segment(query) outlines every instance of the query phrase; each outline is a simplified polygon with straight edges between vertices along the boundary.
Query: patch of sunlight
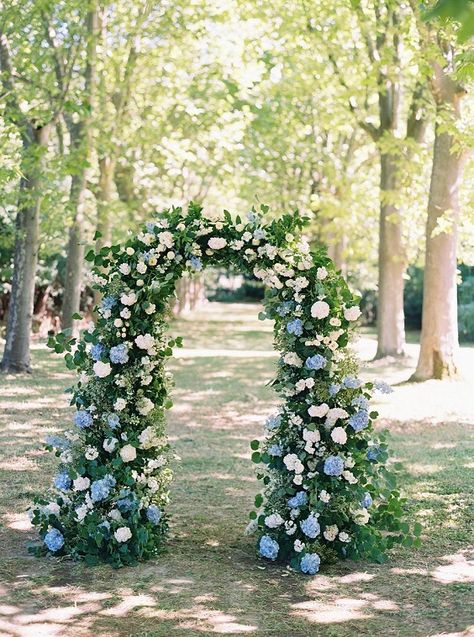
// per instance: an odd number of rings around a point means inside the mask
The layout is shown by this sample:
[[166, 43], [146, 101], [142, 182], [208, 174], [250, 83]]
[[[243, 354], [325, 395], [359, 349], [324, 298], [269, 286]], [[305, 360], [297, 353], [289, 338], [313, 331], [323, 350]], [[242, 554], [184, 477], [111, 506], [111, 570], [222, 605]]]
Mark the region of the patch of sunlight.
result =
[[360, 619], [367, 619], [374, 616], [371, 610], [384, 611], [396, 611], [400, 609], [397, 604], [391, 600], [381, 599], [376, 595], [368, 593], [359, 599], [355, 598], [339, 598], [331, 602], [320, 602], [315, 600], [311, 600], [291, 605], [294, 610], [292, 614], [305, 619], [310, 622], [321, 624], [338, 623]]
[[474, 637], [474, 625], [472, 625], [467, 627], [464, 631], [460, 632], [452, 633], [438, 633], [435, 635], [430, 636], [432, 637]]
[[8, 398], [16, 396], [22, 396], [31, 394], [35, 395], [40, 394], [38, 390], [32, 387], [18, 385], [16, 386], [10, 386], [7, 391], [3, 390], [0, 394], [1, 398]]
[[258, 630], [257, 626], [239, 623], [234, 615], [230, 615], [218, 610], [212, 610], [203, 608], [199, 604], [192, 608], [187, 608], [176, 611], [171, 610], [157, 609], [152, 610], [145, 608], [141, 609], [140, 615], [151, 619], [174, 621], [179, 621], [179, 627], [191, 630], [195, 633], [235, 634], [250, 633]]
[[376, 576], [373, 574], [358, 572], [360, 573], [351, 573], [347, 575], [338, 578], [338, 582], [344, 584], [360, 582], [365, 582], [373, 580]]
[[437, 450], [440, 449], [450, 449], [455, 448], [458, 446], [454, 443], [443, 443], [439, 442], [432, 445], [431, 446], [432, 448]]
[[27, 531], [31, 530], [32, 526], [30, 521], [26, 513], [16, 514], [12, 514], [8, 513], [2, 516], [2, 520], [4, 520], [7, 527], [16, 530], [23, 531]]
[[456, 553], [456, 554], [445, 556], [440, 559], [450, 562], [449, 564], [440, 566], [431, 572], [431, 577], [437, 581], [445, 584], [474, 582], [474, 560], [467, 560], [465, 556], [461, 553]]
[[429, 574], [428, 570], [426, 569], [414, 568], [403, 568], [395, 567], [390, 569], [391, 572], [398, 575], [421, 575], [425, 576]]
[[16, 456], [9, 459], [0, 462], [0, 470], [13, 471], [35, 471], [39, 469], [34, 462], [28, 458]]
[[[218, 540], [214, 540], [210, 539], [210, 540], [205, 541], [204, 545], [209, 546], [215, 548], [220, 546], [220, 542]], [[200, 601], [198, 600], [196, 599], [196, 601]]]
[[442, 466], [438, 464], [431, 464], [415, 463], [411, 463], [410, 466], [410, 473], [415, 475], [432, 474], [437, 472], [441, 470]]
[[223, 357], [240, 359], [241, 358], [275, 358], [279, 355], [275, 350], [239, 350], [219, 349], [203, 348], [191, 349], [183, 348], [176, 351], [175, 358], [179, 359], [184, 358], [206, 358]]
[[104, 610], [100, 611], [99, 615], [118, 617], [125, 617], [130, 612], [137, 608], [150, 607], [155, 607], [155, 599], [149, 595], [142, 594], [140, 595], [130, 595], [126, 597], [114, 607], [110, 607]]
[[469, 462], [471, 463], [466, 463], [461, 466], [465, 467], [463, 468], [474, 469], [474, 462]]
[[58, 408], [65, 408], [64, 401], [57, 399], [59, 398], [54, 396], [50, 397], [43, 397], [44, 398], [36, 399], [33, 401], [15, 402], [17, 401], [4, 401], [2, 404], [2, 408], [6, 410], [7, 409], [14, 411], [23, 411], [36, 410], [42, 407], [47, 407], [49, 408], [54, 406]]

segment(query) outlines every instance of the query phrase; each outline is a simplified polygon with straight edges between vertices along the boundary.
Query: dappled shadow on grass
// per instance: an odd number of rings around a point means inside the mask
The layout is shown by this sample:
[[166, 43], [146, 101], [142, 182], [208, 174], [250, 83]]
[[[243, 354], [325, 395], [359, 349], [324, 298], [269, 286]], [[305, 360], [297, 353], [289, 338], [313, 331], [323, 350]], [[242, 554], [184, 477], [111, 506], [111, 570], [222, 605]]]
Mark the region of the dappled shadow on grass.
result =
[[[470, 544], [469, 484], [467, 470], [472, 460], [469, 449], [472, 431], [467, 420], [446, 419], [433, 425], [433, 419], [401, 417], [397, 405], [406, 395], [380, 399], [387, 412], [381, 424], [392, 431], [390, 446], [404, 468], [400, 478], [410, 521], [421, 521], [424, 527], [422, 549], [400, 548], [392, 552], [390, 563], [382, 565], [346, 562], [326, 566], [321, 574], [312, 579], [256, 558], [254, 540], [242, 534], [258, 487], [250, 457], [249, 440], [263, 436], [262, 424], [278, 400], [265, 383], [274, 376], [275, 357], [256, 354], [270, 351], [272, 331], [258, 332], [255, 307], [239, 309], [239, 325], [219, 315], [209, 324], [189, 318], [175, 332], [193, 335], [185, 341], [202, 353], [196, 358], [190, 350], [170, 364], [175, 374], [174, 407], [169, 413], [169, 434], [180, 460], [175, 462], [175, 480], [172, 487], [171, 533], [166, 552], [151, 562], [116, 572], [107, 567], [87, 569], [84, 565], [48, 558], [38, 560], [27, 556], [25, 546], [34, 536], [24, 512], [34, 492], [42, 492], [56, 470], [56, 459], [40, 450], [46, 434], [60, 429], [71, 419], [66, 397], [61, 393], [72, 377], [62, 372], [62, 362], [41, 350], [34, 351], [36, 363], [52, 365], [51, 370], [19, 383], [13, 378], [7, 387], [12, 407], [1, 415], [0, 502], [0, 635], [15, 637], [129, 637], [181, 637], [221, 635], [254, 635], [258, 637], [343, 637], [363, 636], [422, 637], [465, 630], [469, 620]], [[224, 354], [237, 343], [246, 356]], [[214, 354], [205, 352], [208, 343], [219, 350]], [[54, 402], [40, 403], [44, 395]]]

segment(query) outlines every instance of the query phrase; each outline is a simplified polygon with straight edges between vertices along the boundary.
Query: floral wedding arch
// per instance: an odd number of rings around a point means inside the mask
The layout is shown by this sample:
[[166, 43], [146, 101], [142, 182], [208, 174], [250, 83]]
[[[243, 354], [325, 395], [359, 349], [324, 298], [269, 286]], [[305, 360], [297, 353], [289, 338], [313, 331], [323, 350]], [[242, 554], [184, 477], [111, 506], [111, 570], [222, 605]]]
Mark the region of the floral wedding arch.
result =
[[78, 379], [71, 391], [75, 426], [62, 437], [51, 436], [46, 446], [58, 456], [61, 464], [54, 481], [55, 498], [38, 498], [31, 511], [32, 523], [38, 527], [43, 542], [32, 551], [83, 558], [91, 565], [103, 560], [117, 567], [154, 556], [162, 546], [168, 528], [167, 509], [171, 477], [170, 452], [165, 430], [165, 410], [172, 406], [169, 394], [172, 380], [164, 365], [181, 339], [167, 336], [168, 306], [177, 281], [185, 272], [199, 271], [208, 266], [231, 265], [262, 280], [266, 286], [265, 309], [260, 317], [274, 320], [275, 348], [281, 353], [273, 386], [283, 401], [278, 413], [267, 420], [265, 441], [252, 440], [252, 461], [263, 466], [257, 476], [263, 483], [247, 528], [257, 533], [257, 550], [264, 559], [280, 560], [305, 573], [316, 574], [323, 559], [365, 556], [379, 561], [394, 542], [408, 540], [405, 523], [400, 523], [401, 503], [393, 478], [386, 468], [387, 446], [373, 431], [372, 424], [377, 414], [368, 410], [372, 389], [388, 390], [385, 384], [364, 383], [357, 378], [357, 367], [346, 347], [350, 330], [360, 312], [347, 285], [324, 252], [312, 253], [300, 234], [304, 220], [294, 213], [264, 224], [265, 207], [243, 220], [226, 212], [218, 221], [204, 217], [201, 208], [191, 203], [187, 211], [177, 208], [163, 213], [133, 240], [86, 255], [94, 264], [94, 286], [102, 296], [97, 323], [84, 332], [78, 343], [63, 333], [51, 339], [49, 345], [65, 356], [67, 366], [78, 371]]

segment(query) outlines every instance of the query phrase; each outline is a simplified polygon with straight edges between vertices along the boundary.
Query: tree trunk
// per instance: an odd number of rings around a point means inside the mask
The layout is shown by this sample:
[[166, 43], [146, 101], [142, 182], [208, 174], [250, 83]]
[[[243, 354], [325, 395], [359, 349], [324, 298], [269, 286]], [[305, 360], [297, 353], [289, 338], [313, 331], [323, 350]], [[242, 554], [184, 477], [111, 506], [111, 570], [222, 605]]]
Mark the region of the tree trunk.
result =
[[379, 231], [378, 288], [377, 323], [378, 344], [376, 358], [381, 358], [387, 356], [403, 356], [405, 348], [405, 338], [403, 296], [405, 263], [400, 215], [396, 206], [391, 201], [399, 187], [397, 173], [398, 173], [397, 158], [390, 154], [381, 153], [381, 178], [380, 182], [381, 196], [380, 222]]
[[75, 154], [78, 167], [77, 171], [72, 177], [70, 196], [70, 204], [73, 211], [73, 220], [70, 228], [67, 254], [66, 275], [62, 311], [62, 329], [72, 328], [73, 333], [77, 331], [77, 322], [73, 320], [73, 315], [79, 312], [84, 258], [84, 209], [87, 185], [87, 169], [90, 153], [92, 140], [91, 123], [95, 97], [96, 79], [96, 41], [98, 29], [98, 17], [96, 7], [92, 5], [87, 17], [88, 42], [87, 49], [87, 61], [85, 71], [85, 98], [89, 106], [88, 114], [83, 116], [82, 120], [77, 123], [72, 122], [68, 123], [71, 139], [71, 152]]
[[113, 197], [114, 177], [116, 160], [108, 155], [99, 159], [99, 185], [97, 202], [98, 208], [97, 231], [101, 233], [101, 237], [97, 239], [96, 249], [98, 250], [105, 245], [111, 243], [111, 228], [110, 205]]
[[23, 140], [23, 164], [17, 216], [12, 285], [7, 324], [5, 348], [0, 370], [7, 372], [31, 372], [30, 351], [30, 342], [37, 262], [39, 246], [39, 220], [41, 204], [40, 183], [43, 158], [47, 147], [51, 129], [51, 123], [39, 129], [28, 128]]
[[457, 262], [456, 257], [459, 208], [459, 188], [462, 178], [464, 163], [464, 154], [454, 147], [458, 141], [445, 129], [446, 114], [453, 121], [460, 117], [460, 100], [462, 94], [451, 79], [442, 72], [434, 92], [437, 103], [437, 119], [426, 229], [426, 250], [423, 295], [422, 328], [419, 359], [416, 370], [411, 380], [421, 381], [433, 378], [439, 379], [455, 377], [459, 372], [456, 360], [458, 349], [457, 298], [456, 278]]

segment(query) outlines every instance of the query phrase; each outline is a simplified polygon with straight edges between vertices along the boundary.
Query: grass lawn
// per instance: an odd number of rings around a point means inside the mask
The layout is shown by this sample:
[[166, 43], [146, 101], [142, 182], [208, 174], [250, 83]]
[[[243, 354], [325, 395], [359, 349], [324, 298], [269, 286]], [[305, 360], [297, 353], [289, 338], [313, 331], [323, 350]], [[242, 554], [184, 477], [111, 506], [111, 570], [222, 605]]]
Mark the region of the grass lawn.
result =
[[[378, 407], [381, 414], [380, 425], [391, 429], [393, 456], [403, 463], [402, 488], [408, 499], [408, 517], [424, 524], [423, 544], [419, 550], [397, 549], [385, 565], [345, 562], [324, 569], [318, 576], [310, 578], [256, 559], [253, 539], [242, 535], [257, 487], [248, 441], [261, 435], [263, 422], [277, 400], [265, 383], [273, 376], [272, 325], [256, 321], [257, 306], [211, 304], [198, 313], [178, 322], [172, 331], [185, 336], [185, 348], [172, 363], [176, 384], [173, 407], [169, 417], [169, 435], [178, 455], [173, 489], [172, 528], [167, 552], [155, 561], [117, 571], [104, 567], [87, 568], [80, 564], [54, 558], [38, 559], [28, 556], [25, 544], [34, 537], [25, 512], [34, 495], [50, 483], [57, 462], [41, 449], [46, 434], [61, 431], [70, 421], [71, 412], [64, 390], [72, 380], [61, 359], [50, 354], [42, 343], [34, 346], [35, 375], [0, 377], [0, 533], [0, 636], [19, 637], [127, 637], [178, 637], [222, 635], [246, 635], [258, 637], [333, 637], [374, 636], [413, 637], [474, 635], [473, 580], [473, 502], [474, 348], [463, 348], [462, 357], [467, 378], [457, 383], [432, 381], [417, 385], [404, 383], [414, 366], [417, 346], [411, 343], [406, 361], [366, 364], [364, 373], [396, 383], [394, 394], [383, 397]], [[366, 332], [354, 346], [367, 361], [376, 349], [373, 336]]]

